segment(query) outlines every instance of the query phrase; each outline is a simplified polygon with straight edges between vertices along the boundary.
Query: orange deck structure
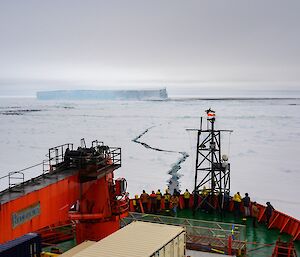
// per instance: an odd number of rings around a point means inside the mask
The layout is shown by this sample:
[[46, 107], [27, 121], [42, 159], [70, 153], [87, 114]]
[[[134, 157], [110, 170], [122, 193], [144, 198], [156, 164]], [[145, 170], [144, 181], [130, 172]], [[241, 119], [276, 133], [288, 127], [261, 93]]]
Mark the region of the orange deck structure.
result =
[[[119, 227], [119, 219], [122, 215], [126, 215], [128, 208], [126, 189], [123, 186], [122, 191], [116, 189], [116, 184], [114, 177], [114, 170], [121, 166], [121, 148], [110, 148], [106, 146], [101, 142], [93, 141], [92, 148], [81, 147], [76, 150], [72, 150], [74, 144], [67, 144], [49, 149], [49, 159], [43, 164], [49, 169], [45, 169], [42, 175], [28, 181], [17, 184], [10, 184], [10, 187], [0, 193], [0, 244], [30, 232], [39, 232], [47, 234], [53, 228], [72, 224], [76, 232], [76, 237], [77, 243], [87, 240], [98, 240], [116, 231]], [[16, 173], [9, 175], [10, 182], [14, 177], [16, 180]], [[117, 184], [122, 182], [124, 180], [117, 180]]]

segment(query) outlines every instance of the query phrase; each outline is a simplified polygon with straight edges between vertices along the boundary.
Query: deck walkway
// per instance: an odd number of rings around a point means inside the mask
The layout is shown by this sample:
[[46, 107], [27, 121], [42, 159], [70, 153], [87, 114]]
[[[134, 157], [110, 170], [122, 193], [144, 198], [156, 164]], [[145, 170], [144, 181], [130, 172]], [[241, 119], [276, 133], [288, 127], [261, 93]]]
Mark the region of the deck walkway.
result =
[[[254, 256], [260, 257], [265, 256], [271, 256], [275, 243], [279, 236], [282, 240], [287, 241], [291, 239], [291, 236], [284, 233], [280, 235], [280, 231], [277, 229], [268, 229], [264, 223], [259, 223], [255, 229], [252, 225], [252, 218], [248, 218], [245, 222], [240, 218], [235, 218], [232, 213], [229, 212], [225, 214], [225, 217], [221, 217], [220, 215], [213, 213], [209, 214], [200, 210], [197, 211], [194, 217], [191, 210], [179, 210], [177, 216], [178, 217], [211, 221], [224, 222], [240, 224], [246, 225], [247, 249], [247, 256], [251, 257]], [[294, 242], [298, 257], [300, 254], [300, 241], [296, 241]]]

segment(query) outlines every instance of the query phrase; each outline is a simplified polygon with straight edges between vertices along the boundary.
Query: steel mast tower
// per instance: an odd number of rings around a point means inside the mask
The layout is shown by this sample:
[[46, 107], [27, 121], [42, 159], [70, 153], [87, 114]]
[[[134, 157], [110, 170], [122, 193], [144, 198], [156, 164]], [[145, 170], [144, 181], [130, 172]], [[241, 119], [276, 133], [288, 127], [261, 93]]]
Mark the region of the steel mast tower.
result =
[[198, 202], [197, 202], [199, 191], [205, 186], [208, 194], [210, 201], [212, 207], [215, 195], [222, 195], [222, 206], [224, 199], [224, 195], [230, 193], [230, 166], [227, 155], [221, 155], [221, 132], [232, 132], [232, 130], [215, 130], [215, 111], [210, 109], [206, 110], [207, 118], [207, 129], [202, 129], [202, 116], [201, 121], [200, 129], [197, 129], [197, 139], [196, 162], [195, 173], [194, 196], [194, 209], [197, 209]]

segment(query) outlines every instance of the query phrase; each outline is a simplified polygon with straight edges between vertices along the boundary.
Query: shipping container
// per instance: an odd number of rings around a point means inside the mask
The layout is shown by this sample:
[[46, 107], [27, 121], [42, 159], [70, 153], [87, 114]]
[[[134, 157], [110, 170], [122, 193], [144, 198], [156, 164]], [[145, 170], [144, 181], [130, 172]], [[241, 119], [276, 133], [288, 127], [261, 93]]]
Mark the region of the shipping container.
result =
[[95, 243], [94, 241], [87, 241], [89, 240], [85, 241], [78, 245], [72, 248], [66, 252], [60, 255], [60, 257], [71, 257], [75, 255], [76, 253], [80, 252], [84, 249], [88, 248], [89, 247]]
[[0, 257], [40, 257], [41, 251], [41, 239], [39, 235], [35, 233], [28, 233], [23, 236], [0, 245]]
[[186, 239], [184, 227], [138, 221], [135, 221], [107, 237], [97, 242], [85, 249], [73, 255], [73, 257], [133, 257], [185, 257], [185, 247]]

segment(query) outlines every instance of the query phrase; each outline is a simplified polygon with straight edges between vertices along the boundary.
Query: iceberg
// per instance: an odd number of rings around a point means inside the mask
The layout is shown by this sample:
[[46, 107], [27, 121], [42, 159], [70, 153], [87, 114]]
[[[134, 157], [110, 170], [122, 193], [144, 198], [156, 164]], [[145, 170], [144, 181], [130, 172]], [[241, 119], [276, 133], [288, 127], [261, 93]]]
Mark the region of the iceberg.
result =
[[41, 91], [37, 92], [37, 99], [42, 100], [164, 100], [168, 98], [166, 87], [162, 89], [142, 90], [67, 90], [45, 91]]

